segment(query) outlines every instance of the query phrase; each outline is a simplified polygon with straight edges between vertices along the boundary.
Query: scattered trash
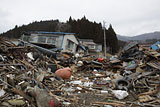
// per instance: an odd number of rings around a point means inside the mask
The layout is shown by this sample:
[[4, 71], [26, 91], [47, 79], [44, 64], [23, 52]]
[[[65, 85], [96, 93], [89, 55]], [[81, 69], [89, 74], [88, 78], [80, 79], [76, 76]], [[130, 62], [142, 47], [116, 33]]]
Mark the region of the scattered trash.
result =
[[5, 93], [5, 91], [4, 90], [0, 90], [0, 97], [2, 97]]
[[83, 62], [82, 61], [78, 61], [77, 66], [79, 66], [79, 67], [83, 65]]
[[139, 96], [139, 101], [143, 103], [146, 102], [153, 100], [153, 98], [148, 95], [143, 95], [145, 96]]
[[14, 99], [6, 101], [10, 104], [14, 106], [21, 106], [25, 105], [25, 102], [23, 100], [19, 99]]
[[16, 46], [10, 41], [0, 37], [0, 99], [0, 106], [10, 107], [14, 106], [33, 107], [60, 107], [89, 106], [99, 106], [110, 107], [119, 106], [123, 107], [136, 106], [159, 106], [160, 104], [159, 100], [160, 96], [160, 61], [160, 56], [159, 49], [153, 50], [142, 46], [135, 42], [129, 44], [119, 53], [121, 54], [105, 58], [105, 59], [91, 55], [84, 55], [79, 53], [75, 54], [71, 53], [64, 53], [47, 50], [39, 46], [21, 41], [23, 44]]
[[103, 58], [98, 58], [98, 61], [101, 62], [103, 61]]
[[112, 91], [116, 98], [121, 99], [119, 100], [123, 99], [129, 95], [127, 91], [117, 90], [112, 90]]
[[160, 49], [160, 41], [158, 41], [150, 47], [152, 48], [151, 49], [155, 50], [155, 51]]
[[60, 105], [60, 103], [58, 102], [59, 101], [54, 98], [55, 97], [50, 96], [48, 92], [39, 88], [36, 86], [35, 85], [34, 93], [35, 91], [35, 96], [38, 107], [59, 107]]
[[59, 76], [64, 79], [69, 79], [71, 76], [71, 72], [72, 70], [68, 67], [66, 68], [60, 69], [55, 72], [56, 75]]
[[104, 107], [112, 107], [114, 106], [108, 105], [104, 105]]
[[125, 70], [131, 70], [136, 68], [137, 67], [137, 63], [136, 65], [135, 61], [130, 61], [132, 62], [129, 62], [127, 66], [126, 65]]
[[101, 90], [101, 93], [104, 94], [108, 94], [108, 91]]
[[34, 60], [33, 55], [30, 51], [29, 53], [27, 53], [28, 58], [31, 58], [29, 59]]

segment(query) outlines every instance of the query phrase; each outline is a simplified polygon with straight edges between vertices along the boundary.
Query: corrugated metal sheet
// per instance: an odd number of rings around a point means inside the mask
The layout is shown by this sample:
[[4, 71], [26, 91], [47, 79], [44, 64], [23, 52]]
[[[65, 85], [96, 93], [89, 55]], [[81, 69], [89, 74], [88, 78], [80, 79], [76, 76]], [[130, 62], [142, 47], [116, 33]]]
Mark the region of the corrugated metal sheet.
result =
[[157, 61], [151, 61], [146, 64], [148, 65], [159, 70], [160, 70], [160, 62], [156, 60]]
[[137, 45], [138, 43], [139, 42], [135, 41], [128, 44], [128, 45], [124, 47], [125, 52], [126, 51], [133, 47]]

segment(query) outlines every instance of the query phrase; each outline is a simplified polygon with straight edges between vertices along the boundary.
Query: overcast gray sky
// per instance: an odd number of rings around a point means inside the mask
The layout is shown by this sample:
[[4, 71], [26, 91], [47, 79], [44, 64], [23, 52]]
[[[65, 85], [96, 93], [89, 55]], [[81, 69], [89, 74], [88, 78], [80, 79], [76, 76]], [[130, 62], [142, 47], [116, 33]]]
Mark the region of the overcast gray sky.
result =
[[75, 19], [81, 18], [85, 15], [90, 21], [103, 22], [103, 19], [106, 23], [106, 28], [111, 23], [116, 33], [118, 34], [130, 36], [134, 36], [135, 35], [149, 32], [160, 31], [160, 0], [0, 0], [0, 33], [4, 32], [15, 27], [15, 25], [29, 24], [30, 22], [44, 20], [58, 19], [63, 22], [69, 19], [70, 16]]

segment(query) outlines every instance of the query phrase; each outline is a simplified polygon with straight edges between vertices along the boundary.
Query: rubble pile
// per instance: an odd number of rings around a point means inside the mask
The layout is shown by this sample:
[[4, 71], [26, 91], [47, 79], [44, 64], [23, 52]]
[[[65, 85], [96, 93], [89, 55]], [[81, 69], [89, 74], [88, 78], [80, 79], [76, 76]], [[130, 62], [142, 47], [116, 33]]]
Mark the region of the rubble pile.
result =
[[94, 57], [95, 56], [86, 55], [61, 53], [57, 53], [57, 57], [48, 56], [39, 51], [38, 49], [33, 46], [22, 46], [24, 45], [17, 46], [11, 42], [5, 39], [1, 38], [0, 43], [0, 106], [3, 107], [50, 107], [89, 107], [93, 106], [116, 107], [145, 107], [143, 106], [155, 107], [160, 105], [160, 61], [160, 54], [156, 51], [140, 46], [135, 42], [128, 44], [119, 54], [106, 59]]

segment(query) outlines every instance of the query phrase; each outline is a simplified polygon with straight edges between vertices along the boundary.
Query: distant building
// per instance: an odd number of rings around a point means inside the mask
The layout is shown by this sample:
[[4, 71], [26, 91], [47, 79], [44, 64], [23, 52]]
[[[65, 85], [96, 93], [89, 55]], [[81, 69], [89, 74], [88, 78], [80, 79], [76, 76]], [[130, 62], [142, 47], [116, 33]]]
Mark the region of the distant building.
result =
[[63, 52], [70, 52], [75, 53], [77, 49], [78, 44], [79, 44], [77, 39], [74, 34], [75, 33], [71, 33], [57, 32], [47, 32], [37, 31], [35, 32], [23, 33], [21, 37], [22, 40], [25, 41], [35, 44], [43, 46], [45, 45], [52, 46], [53, 49], [61, 50]]
[[91, 39], [79, 39], [80, 43], [85, 46], [88, 47], [89, 51], [92, 52], [101, 52], [102, 50], [102, 44], [97, 44]]

